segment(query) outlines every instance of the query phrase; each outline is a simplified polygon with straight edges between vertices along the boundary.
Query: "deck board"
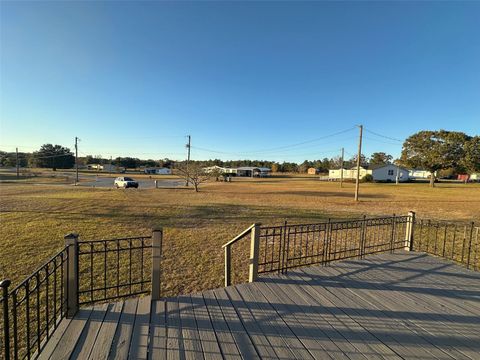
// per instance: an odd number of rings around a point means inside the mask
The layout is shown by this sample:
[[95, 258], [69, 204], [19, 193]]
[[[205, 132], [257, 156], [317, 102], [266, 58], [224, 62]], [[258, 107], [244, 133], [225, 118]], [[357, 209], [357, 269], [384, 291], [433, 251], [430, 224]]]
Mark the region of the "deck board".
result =
[[155, 301], [151, 301], [150, 297], [135, 298], [81, 309], [75, 318], [63, 320], [40, 356], [41, 359], [215, 359], [295, 359], [390, 360], [414, 358], [424, 360], [480, 359], [480, 275], [448, 261], [421, 253], [400, 251], [369, 256], [365, 258], [333, 262], [327, 266], [312, 266], [291, 270], [286, 274], [261, 275], [257, 283], [240, 285]]

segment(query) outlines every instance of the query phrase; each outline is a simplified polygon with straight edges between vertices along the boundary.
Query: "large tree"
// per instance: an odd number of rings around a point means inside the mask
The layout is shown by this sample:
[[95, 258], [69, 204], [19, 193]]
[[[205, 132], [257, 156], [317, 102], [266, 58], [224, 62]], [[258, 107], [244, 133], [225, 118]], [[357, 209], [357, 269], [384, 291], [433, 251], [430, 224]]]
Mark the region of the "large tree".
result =
[[466, 141], [464, 148], [464, 153], [462, 158], [460, 162], [462, 169], [469, 174], [475, 173], [476, 172], [480, 172], [480, 136], [475, 136]]
[[435, 180], [435, 172], [442, 169], [452, 168], [456, 169], [460, 166], [464, 153], [465, 143], [471, 139], [465, 133], [441, 130], [439, 131], [421, 131], [414, 134], [407, 138], [403, 145], [401, 157], [401, 163], [406, 166], [425, 169], [431, 172], [430, 184], [433, 188]]
[[387, 154], [384, 152], [375, 152], [374, 154], [373, 152], [370, 158], [370, 164], [373, 165], [383, 165], [390, 164], [393, 158], [391, 155]]
[[62, 169], [68, 169], [73, 167], [75, 163], [75, 158], [69, 148], [63, 147], [60, 145], [45, 144], [41, 146], [39, 151], [33, 153], [33, 157], [32, 159], [34, 166], [44, 168], [51, 168], [55, 171], [57, 168]]

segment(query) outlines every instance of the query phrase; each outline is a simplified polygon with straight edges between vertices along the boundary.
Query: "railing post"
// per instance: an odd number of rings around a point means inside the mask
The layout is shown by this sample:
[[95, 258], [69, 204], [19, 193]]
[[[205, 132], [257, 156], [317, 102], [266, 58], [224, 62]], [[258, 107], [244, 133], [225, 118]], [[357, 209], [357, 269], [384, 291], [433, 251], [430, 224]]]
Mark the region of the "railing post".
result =
[[260, 235], [260, 224], [255, 224], [251, 231], [251, 237], [249, 267], [249, 282], [254, 282], [257, 280], [258, 276], [259, 249]]
[[4, 332], [3, 336], [4, 348], [4, 360], [10, 360], [10, 336], [9, 315], [8, 292], [8, 288], [11, 284], [11, 280], [6, 279], [0, 282], [0, 286], [2, 289], [3, 313], [3, 328]]
[[225, 254], [225, 287], [230, 286], [231, 284], [231, 247], [232, 246], [228, 245], [224, 248]]
[[365, 254], [365, 246], [366, 220], [366, 215], [363, 215], [362, 225], [361, 230], [360, 245], [359, 249], [360, 255], [360, 259], [363, 259]]
[[70, 233], [65, 236], [65, 245], [67, 248], [67, 260], [64, 264], [65, 268], [63, 273], [64, 279], [63, 278], [67, 306], [66, 313], [66, 318], [73, 318], [78, 310], [78, 238], [78, 234], [74, 233]]
[[163, 232], [163, 228], [157, 229], [152, 229], [152, 273], [151, 277], [152, 281], [151, 290], [151, 300], [159, 300], [161, 293], [161, 264], [162, 250]]
[[467, 258], [467, 268], [468, 270], [470, 266], [471, 254], [471, 248], [473, 236], [474, 224], [474, 222], [471, 222], [470, 234], [469, 239], [468, 251]]
[[406, 230], [405, 241], [404, 250], [409, 251], [413, 251], [414, 233], [415, 213], [416, 212], [410, 211], [408, 214], [408, 218], [406, 224]]

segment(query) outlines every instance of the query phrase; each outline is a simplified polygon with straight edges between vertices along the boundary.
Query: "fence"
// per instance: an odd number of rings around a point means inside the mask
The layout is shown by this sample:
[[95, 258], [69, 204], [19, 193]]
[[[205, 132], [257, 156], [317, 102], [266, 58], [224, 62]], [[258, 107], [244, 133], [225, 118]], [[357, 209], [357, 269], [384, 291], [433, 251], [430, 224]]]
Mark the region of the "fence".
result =
[[258, 224], [253, 225], [223, 246], [225, 250], [225, 286], [231, 285], [232, 261], [231, 247], [237, 242], [248, 235], [251, 235], [249, 265], [249, 281], [255, 281], [258, 274], [275, 272], [284, 274], [288, 269], [315, 264], [325, 264], [332, 261], [357, 257], [362, 258], [364, 255], [388, 251], [392, 252], [397, 249], [411, 248], [415, 215], [412, 212], [405, 216], [395, 216], [376, 218], [367, 218], [345, 221], [331, 221], [313, 224], [288, 225], [286, 221], [282, 226], [262, 226]]
[[480, 270], [480, 227], [476, 227], [474, 222], [466, 224], [421, 219], [415, 222], [415, 230], [414, 234], [415, 240], [414, 246], [415, 250], [421, 251], [446, 258], [464, 265], [469, 269], [477, 271]]
[[102, 240], [80, 241], [77, 234], [70, 234], [65, 237], [65, 247], [13, 290], [9, 291], [10, 281], [6, 279], [0, 283], [2, 290], [1, 306], [2, 332], [1, 346], [5, 360], [14, 359], [30, 359], [38, 356], [63, 318], [74, 316], [80, 305], [105, 301], [147, 293], [151, 293], [152, 299], [160, 299], [160, 264], [162, 241], [162, 230], [154, 230], [152, 236], [147, 236]]
[[[65, 237], [65, 247], [13, 290], [9, 290], [10, 280], [5, 280], [0, 283], [2, 294], [0, 301], [1, 336], [0, 343], [5, 359], [28, 359], [37, 357], [63, 318], [74, 316], [80, 305], [89, 304], [148, 293], [155, 300], [160, 298], [160, 262], [162, 254], [162, 230], [154, 230], [151, 236], [145, 236], [103, 240], [80, 241], [77, 234], [70, 234]], [[246, 237], [250, 237], [249, 249], [241, 254], [248, 253], [248, 281], [253, 282], [262, 273], [284, 273], [293, 268], [317, 264], [327, 264], [332, 261], [351, 258], [362, 258], [366, 255], [381, 252], [392, 252], [397, 249], [417, 250], [454, 260], [473, 270], [480, 270], [480, 228], [471, 223], [463, 224], [424, 220], [415, 220], [415, 213], [411, 212], [407, 215], [360, 219], [344, 221], [330, 221], [312, 224], [285, 224], [278, 226], [264, 226], [255, 223], [223, 246], [225, 251], [225, 286], [232, 284], [232, 247]]]

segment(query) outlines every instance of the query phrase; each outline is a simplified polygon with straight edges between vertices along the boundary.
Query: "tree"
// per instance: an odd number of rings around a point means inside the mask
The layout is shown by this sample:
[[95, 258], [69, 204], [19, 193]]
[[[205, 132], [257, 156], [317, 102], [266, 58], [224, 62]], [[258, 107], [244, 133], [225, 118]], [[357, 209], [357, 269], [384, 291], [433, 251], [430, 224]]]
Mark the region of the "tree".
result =
[[57, 168], [64, 169], [68, 169], [73, 167], [75, 163], [75, 158], [72, 152], [67, 148], [60, 145], [45, 144], [41, 146], [39, 151], [33, 153], [33, 157], [32, 159], [34, 166], [44, 168], [51, 168], [55, 171]]
[[456, 169], [460, 166], [464, 153], [464, 147], [466, 142], [471, 139], [465, 133], [441, 130], [439, 131], [421, 131], [414, 134], [407, 138], [404, 143], [402, 148], [401, 161], [403, 165], [415, 168], [421, 168], [431, 171], [430, 186], [434, 187], [435, 177], [435, 172], [442, 169], [452, 168]]
[[464, 149], [464, 154], [460, 162], [460, 165], [464, 171], [470, 174], [480, 171], [480, 136], [474, 136], [465, 142]]
[[306, 173], [310, 167], [314, 166], [313, 165], [310, 161], [306, 160], [303, 163], [298, 166], [298, 171], [301, 173]]
[[187, 183], [191, 182], [194, 186], [195, 192], [199, 192], [199, 185], [209, 180], [213, 175], [204, 170], [203, 164], [196, 162], [190, 162], [189, 164], [183, 163], [176, 164], [175, 168], [179, 176], [183, 178]]
[[[353, 167], [357, 165], [357, 155], [354, 155], [350, 160], [346, 161], [345, 162], [344, 168], [349, 168]], [[361, 154], [360, 161], [360, 166], [365, 167], [367, 167], [369, 162], [367, 157], [363, 154]]]
[[384, 152], [376, 152], [372, 154], [370, 158], [370, 164], [373, 165], [383, 165], [390, 164], [393, 158], [391, 155], [387, 154]]
[[132, 168], [134, 169], [137, 168], [140, 161], [138, 158], [126, 157], [117, 157], [115, 160], [115, 165], [118, 166], [124, 167], [125, 169]]

